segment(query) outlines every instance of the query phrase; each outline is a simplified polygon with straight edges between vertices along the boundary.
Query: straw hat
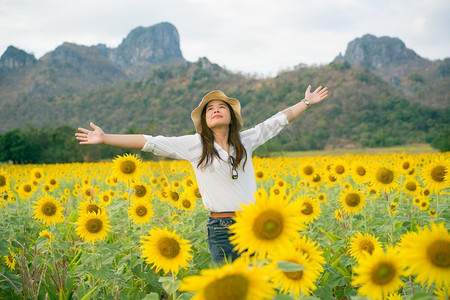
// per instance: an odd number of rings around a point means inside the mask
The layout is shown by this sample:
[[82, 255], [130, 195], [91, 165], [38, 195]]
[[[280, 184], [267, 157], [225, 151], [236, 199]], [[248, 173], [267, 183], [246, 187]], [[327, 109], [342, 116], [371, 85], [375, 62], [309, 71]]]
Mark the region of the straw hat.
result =
[[210, 101], [215, 100], [221, 100], [227, 103], [231, 106], [233, 110], [237, 120], [242, 128], [243, 122], [240, 112], [241, 108], [240, 102], [234, 98], [229, 98], [226, 94], [219, 90], [214, 90], [205, 95], [198, 106], [192, 111], [191, 116], [195, 126], [197, 133], [201, 133], [201, 116], [203, 109]]

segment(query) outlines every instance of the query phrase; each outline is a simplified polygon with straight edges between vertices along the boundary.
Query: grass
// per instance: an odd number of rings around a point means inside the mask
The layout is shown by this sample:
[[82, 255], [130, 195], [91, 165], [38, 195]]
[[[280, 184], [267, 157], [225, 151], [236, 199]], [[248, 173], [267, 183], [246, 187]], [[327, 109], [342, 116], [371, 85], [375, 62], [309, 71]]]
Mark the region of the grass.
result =
[[395, 153], [400, 153], [404, 152], [410, 154], [433, 153], [438, 153], [439, 151], [433, 148], [428, 144], [410, 144], [406, 145], [402, 145], [389, 147], [377, 148], [365, 148], [343, 149], [334, 149], [316, 150], [304, 151], [282, 152], [274, 152], [267, 156], [274, 157], [280, 156], [289, 157], [316, 156], [331, 156], [335, 155], [356, 154], [374, 155], [378, 154]]

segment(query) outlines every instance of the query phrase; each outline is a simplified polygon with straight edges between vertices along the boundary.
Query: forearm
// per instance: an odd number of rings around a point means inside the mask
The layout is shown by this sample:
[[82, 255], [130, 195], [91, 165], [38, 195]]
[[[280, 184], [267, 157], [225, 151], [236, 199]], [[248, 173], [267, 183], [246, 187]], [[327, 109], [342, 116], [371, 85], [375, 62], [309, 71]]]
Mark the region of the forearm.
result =
[[292, 106], [287, 108], [282, 111], [286, 116], [289, 122], [289, 123], [296, 119], [299, 116], [305, 111], [307, 110], [307, 106], [306, 106], [305, 102], [301, 101], [296, 104]]
[[117, 134], [104, 134], [103, 137], [103, 143], [109, 145], [118, 147], [122, 148], [141, 149], [143, 148], [147, 141], [147, 140], [143, 135], [139, 134], [123, 134], [125, 135]]

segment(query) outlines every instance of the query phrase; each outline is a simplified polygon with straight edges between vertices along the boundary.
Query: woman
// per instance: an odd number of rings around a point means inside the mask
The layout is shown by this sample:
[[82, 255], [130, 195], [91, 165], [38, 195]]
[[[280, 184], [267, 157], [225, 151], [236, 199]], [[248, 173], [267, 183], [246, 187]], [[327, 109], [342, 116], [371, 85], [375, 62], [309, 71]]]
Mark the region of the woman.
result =
[[280, 132], [287, 124], [295, 119], [311, 106], [320, 102], [328, 96], [327, 88], [318, 87], [313, 93], [309, 85], [303, 99], [296, 104], [276, 114], [267, 120], [250, 129], [240, 132], [243, 122], [240, 112], [241, 106], [238, 100], [227, 96], [221, 91], [212, 91], [204, 96], [198, 107], [190, 113], [196, 129], [197, 134], [175, 137], [153, 136], [136, 134], [122, 135], [104, 133], [102, 129], [91, 122], [92, 130], [78, 128], [81, 133], [74, 134], [81, 144], [105, 144], [125, 148], [135, 148], [144, 151], [152, 152], [156, 155], [188, 160], [194, 169], [200, 193], [205, 207], [211, 213], [207, 224], [208, 244], [213, 263], [220, 263], [226, 258], [233, 260], [238, 256], [229, 241], [228, 226], [234, 222], [235, 211], [240, 208], [240, 203], [248, 204], [254, 200], [254, 193], [256, 189], [256, 183], [252, 161], [252, 154], [255, 149]]

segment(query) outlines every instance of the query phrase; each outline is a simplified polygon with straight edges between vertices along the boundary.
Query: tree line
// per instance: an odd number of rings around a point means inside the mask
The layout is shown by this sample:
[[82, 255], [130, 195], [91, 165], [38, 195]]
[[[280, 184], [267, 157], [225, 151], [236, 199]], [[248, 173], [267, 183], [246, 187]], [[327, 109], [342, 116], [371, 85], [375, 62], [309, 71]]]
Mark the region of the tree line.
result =
[[[139, 150], [124, 149], [113, 147], [106, 145], [80, 145], [74, 136], [76, 129], [68, 126], [37, 128], [29, 126], [25, 129], [15, 129], [0, 135], [0, 162], [19, 164], [47, 164], [81, 162], [90, 162], [106, 160], [112, 160], [115, 156], [127, 153], [133, 153], [138, 154], [143, 160], [155, 160], [157, 157], [150, 153], [143, 152]], [[266, 143], [255, 152], [255, 155], [262, 156], [268, 155], [272, 152], [302, 150], [301, 145], [295, 145], [287, 138], [288, 134], [277, 137], [273, 142]], [[450, 130], [447, 128], [443, 130], [430, 135], [427, 139], [434, 148], [442, 152], [450, 151]], [[321, 149], [320, 144], [320, 136], [305, 136], [306, 143], [316, 141], [314, 149]], [[372, 146], [386, 146], [381, 139]], [[131, 131], [127, 133], [135, 133]]]

